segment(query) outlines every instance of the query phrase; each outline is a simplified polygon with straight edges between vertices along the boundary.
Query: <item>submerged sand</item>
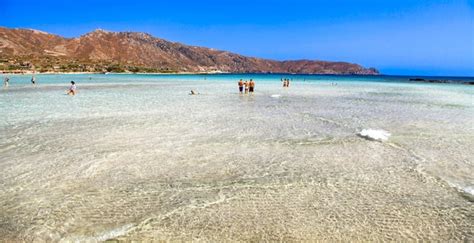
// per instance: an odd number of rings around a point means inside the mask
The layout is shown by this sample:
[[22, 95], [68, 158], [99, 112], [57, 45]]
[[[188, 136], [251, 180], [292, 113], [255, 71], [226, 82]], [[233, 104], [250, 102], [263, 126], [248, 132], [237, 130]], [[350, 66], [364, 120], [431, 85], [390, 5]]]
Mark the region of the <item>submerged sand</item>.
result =
[[[63, 89], [53, 85], [34, 90], [24, 86], [1, 92], [0, 161], [0, 240], [5, 241], [101, 241], [109, 239], [123, 240], [284, 241], [318, 240], [325, 241], [433, 241], [474, 241], [474, 207], [472, 195], [467, 193], [472, 185], [474, 172], [472, 148], [474, 144], [473, 103], [474, 91], [466, 87], [371, 83], [294, 83], [290, 89], [282, 89], [279, 82], [257, 82], [257, 93], [252, 96], [241, 96], [236, 93], [234, 82], [199, 81], [198, 89], [203, 95], [189, 96], [187, 92], [196, 87], [196, 82], [151, 82], [146, 83], [78, 85], [80, 92], [75, 98], [56, 93]], [[356, 136], [363, 129], [384, 129], [393, 135], [385, 142], [372, 141]], [[282, 95], [276, 100], [272, 94]]]

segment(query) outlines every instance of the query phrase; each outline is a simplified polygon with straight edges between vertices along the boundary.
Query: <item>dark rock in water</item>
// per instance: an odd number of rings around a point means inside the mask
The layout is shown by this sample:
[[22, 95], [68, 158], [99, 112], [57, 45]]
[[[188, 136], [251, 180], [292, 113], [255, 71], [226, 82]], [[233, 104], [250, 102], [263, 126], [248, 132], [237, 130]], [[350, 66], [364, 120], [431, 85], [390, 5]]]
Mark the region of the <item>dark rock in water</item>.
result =
[[452, 80], [447, 80], [435, 79], [431, 79], [427, 80], [422, 78], [411, 78], [408, 80], [413, 81], [421, 82], [432, 83], [445, 83], [443, 84], [449, 83], [453, 83], [469, 85], [474, 85], [474, 81]]
[[427, 82], [434, 83], [449, 83], [449, 80], [430, 80]]

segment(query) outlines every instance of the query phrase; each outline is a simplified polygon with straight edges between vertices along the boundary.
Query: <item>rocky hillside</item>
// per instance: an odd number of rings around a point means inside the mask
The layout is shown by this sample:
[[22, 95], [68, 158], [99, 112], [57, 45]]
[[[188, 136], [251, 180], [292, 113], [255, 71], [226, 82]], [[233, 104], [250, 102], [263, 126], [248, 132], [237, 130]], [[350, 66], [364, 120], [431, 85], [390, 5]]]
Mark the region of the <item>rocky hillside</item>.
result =
[[110, 32], [102, 30], [96, 30], [76, 38], [67, 38], [35, 30], [0, 28], [0, 70], [30, 70], [34, 69], [38, 71], [90, 71], [171, 72], [223, 72], [246, 73], [250, 72], [295, 73], [342, 74], [378, 74], [377, 70], [350, 63], [303, 60], [291, 61], [277, 61], [243, 56], [238, 54], [202, 47], [190, 46], [157, 38], [145, 33], [127, 32]]

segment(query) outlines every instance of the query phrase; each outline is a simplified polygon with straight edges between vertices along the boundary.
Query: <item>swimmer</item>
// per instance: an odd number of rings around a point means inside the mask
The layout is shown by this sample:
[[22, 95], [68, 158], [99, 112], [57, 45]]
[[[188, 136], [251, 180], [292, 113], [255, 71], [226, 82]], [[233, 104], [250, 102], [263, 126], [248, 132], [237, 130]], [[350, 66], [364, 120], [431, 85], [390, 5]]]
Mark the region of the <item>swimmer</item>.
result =
[[31, 82], [34, 86], [36, 83], [36, 81], [35, 76], [32, 76], [31, 81]]

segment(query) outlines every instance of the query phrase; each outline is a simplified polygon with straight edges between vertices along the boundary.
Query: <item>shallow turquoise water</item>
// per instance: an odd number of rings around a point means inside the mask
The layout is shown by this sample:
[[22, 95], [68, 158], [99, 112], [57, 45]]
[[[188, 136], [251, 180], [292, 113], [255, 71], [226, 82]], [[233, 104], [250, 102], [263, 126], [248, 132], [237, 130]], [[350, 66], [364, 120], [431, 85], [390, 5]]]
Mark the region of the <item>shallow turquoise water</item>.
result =
[[[473, 240], [473, 220], [474, 156], [471, 149], [474, 145], [474, 87], [466, 85], [413, 83], [399, 77], [287, 76], [294, 79], [289, 88], [281, 88], [280, 75], [138, 75], [117, 74], [100, 75], [37, 75], [38, 85], [32, 86], [27, 75], [10, 76], [10, 87], [0, 90], [0, 182], [3, 189], [0, 193], [0, 234], [7, 240], [104, 240], [110, 238], [129, 239], [232, 240], [352, 240]], [[356, 136], [357, 132], [368, 128], [385, 130], [393, 134], [386, 143], [369, 141]], [[252, 95], [238, 95], [236, 82], [240, 78], [256, 80], [256, 92]], [[70, 80], [77, 81], [78, 93], [75, 97], [64, 95]], [[202, 94], [195, 96], [187, 95], [192, 88]]]
[[[74, 80], [79, 82], [90, 83], [141, 81], [151, 81], [155, 82], [162, 81], [198, 81], [202, 80], [234, 82], [239, 79], [248, 79], [252, 78], [264, 82], [271, 82], [278, 81], [282, 78], [289, 78], [294, 81], [305, 82], [332, 82], [336, 81], [341, 82], [367, 82], [371, 83], [375, 82], [394, 83], [408, 83], [416, 85], [440, 85], [434, 84], [414, 82], [408, 80], [416, 77], [402, 76], [386, 76], [382, 75], [378, 76], [326, 75], [307, 75], [285, 74], [203, 74], [199, 75], [189, 74], [115, 74], [111, 73], [106, 75], [100, 74], [69, 74], [65, 75], [49, 74], [39, 74], [35, 75], [39, 83], [48, 84], [62, 84], [66, 81]], [[2, 74], [2, 81], [5, 76], [11, 77], [11, 85], [30, 85], [31, 75], [12, 75]], [[455, 83], [469, 82], [474, 81], [474, 77], [417, 77], [428, 80], [432, 79], [443, 80], [449, 80]], [[445, 86], [450, 84], [441, 84]]]

